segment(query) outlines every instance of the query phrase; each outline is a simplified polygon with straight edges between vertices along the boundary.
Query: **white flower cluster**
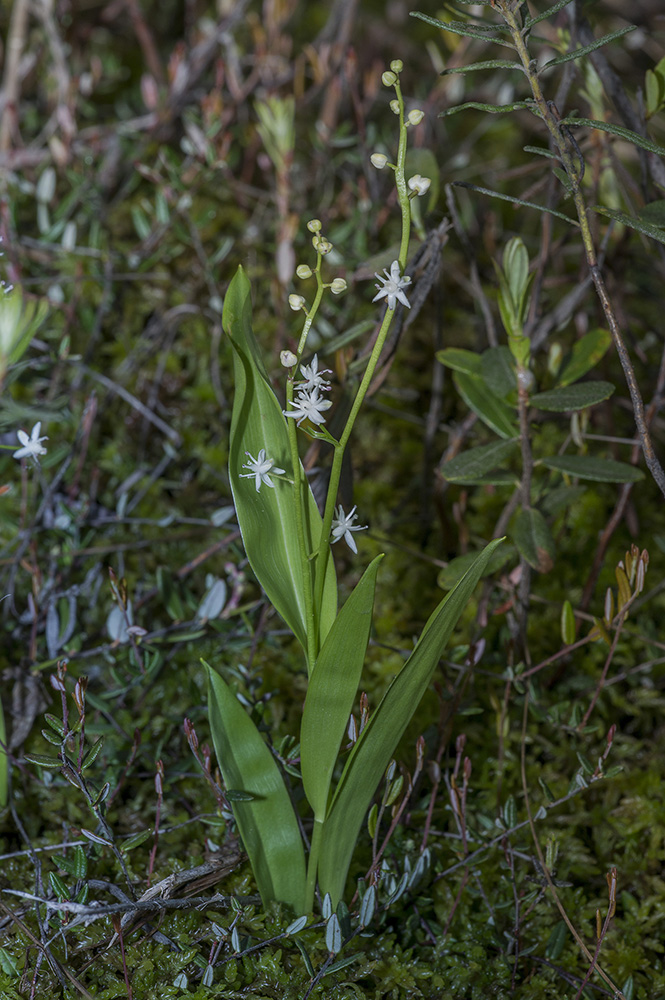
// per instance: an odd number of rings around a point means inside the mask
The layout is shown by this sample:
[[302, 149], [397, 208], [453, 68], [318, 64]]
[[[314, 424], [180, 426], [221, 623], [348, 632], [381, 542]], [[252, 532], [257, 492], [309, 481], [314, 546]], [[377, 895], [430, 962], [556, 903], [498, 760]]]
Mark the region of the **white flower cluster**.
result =
[[301, 365], [300, 369], [305, 380], [295, 384], [298, 390], [295, 401], [289, 401], [293, 410], [283, 410], [284, 415], [295, 419], [298, 427], [306, 418], [319, 426], [326, 421], [323, 412], [331, 407], [331, 401], [322, 397], [321, 393], [330, 390], [330, 383], [322, 376], [332, 372], [326, 369], [319, 371], [318, 366], [318, 356], [314, 355], [311, 365]]
[[390, 274], [386, 268], [384, 271], [385, 277], [381, 277], [377, 272], [374, 276], [382, 283], [375, 286], [379, 290], [372, 301], [375, 302], [380, 299], [385, 297], [387, 300], [388, 308], [392, 310], [395, 309], [397, 301], [401, 302], [405, 307], [410, 308], [410, 304], [403, 289], [411, 283], [411, 278], [405, 275], [401, 275], [399, 262], [396, 260], [391, 264]]

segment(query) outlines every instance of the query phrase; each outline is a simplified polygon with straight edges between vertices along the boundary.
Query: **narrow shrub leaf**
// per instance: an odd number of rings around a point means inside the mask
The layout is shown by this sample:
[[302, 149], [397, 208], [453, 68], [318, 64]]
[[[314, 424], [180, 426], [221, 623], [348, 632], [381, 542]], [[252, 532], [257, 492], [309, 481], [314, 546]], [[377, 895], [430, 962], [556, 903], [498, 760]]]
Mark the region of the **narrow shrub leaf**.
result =
[[540, 73], [549, 68], [563, 64], [570, 61], [578, 59], [620, 37], [636, 29], [637, 25], [629, 25], [614, 32], [604, 35], [588, 45], [550, 60], [540, 67], [539, 72]]
[[458, 181], [452, 183], [457, 187], [461, 187], [502, 200], [550, 214], [565, 221], [571, 225], [579, 228], [579, 222], [575, 219], [565, 214], [539, 204], [513, 196], [508, 195], [489, 189], [466, 182]]
[[[659, 226], [654, 225], [642, 218], [627, 215], [626, 213], [600, 206], [593, 206], [593, 211], [654, 239], [659, 242], [665, 244], [665, 230]], [[661, 154], [665, 156], [665, 152]]]
[[595, 405], [610, 397], [615, 390], [615, 385], [605, 381], [591, 381], [557, 388], [533, 395], [530, 399], [530, 404], [541, 410], [556, 412], [565, 412], [579, 410]]
[[274, 900], [291, 905], [296, 912], [302, 912], [304, 905], [305, 883], [305, 859], [298, 823], [286, 788], [277, 764], [263, 738], [229, 686], [212, 668], [205, 664], [208, 676], [208, 705], [213, 744], [225, 785], [249, 793], [254, 797], [249, 801], [234, 801], [232, 808], [264, 905]]
[[[659, 145], [637, 133], [625, 127], [602, 121], [571, 117], [562, 120], [560, 124], [571, 127], [584, 126], [609, 133], [644, 149], [660, 156], [665, 156], [665, 147]], [[593, 210], [600, 211], [596, 206]]]
[[454, 377], [455, 383], [462, 397], [467, 404], [480, 418], [487, 426], [502, 438], [511, 439], [517, 435], [517, 428], [514, 418], [514, 410], [493, 394], [483, 379], [457, 372]]
[[574, 344], [570, 358], [566, 362], [558, 379], [558, 387], [563, 387], [579, 380], [599, 362], [605, 354], [612, 342], [611, 332], [602, 328], [596, 328], [586, 334]]
[[561, 630], [562, 640], [567, 646], [575, 642], [575, 621], [573, 609], [570, 600], [565, 600], [562, 607], [561, 618]]
[[494, 60], [488, 60], [470, 64], [465, 66], [457, 66], [445, 69], [441, 72], [441, 76], [449, 74], [467, 73], [490, 69], [502, 69], [517, 70], [524, 73], [524, 69], [521, 64], [511, 60], [505, 60], [498, 59]]
[[458, 585], [442, 600], [429, 619], [414, 650], [396, 677], [360, 735], [347, 761], [324, 826], [319, 871], [319, 883], [323, 893], [329, 892], [335, 903], [342, 897], [349, 866], [358, 835], [376, 790], [402, 736], [431, 680], [441, 655], [491, 556], [503, 539], [498, 539], [488, 545]]
[[511, 392], [515, 392], [517, 388], [516, 373], [511, 349], [505, 345], [494, 348], [490, 348], [484, 351], [481, 356], [480, 374], [495, 395], [501, 399], [505, 399]]
[[464, 483], [475, 480], [488, 473], [505, 462], [517, 446], [519, 439], [515, 437], [508, 440], [500, 440], [487, 445], [472, 448], [457, 456], [444, 464], [441, 471], [444, 478], [453, 483]]
[[[271, 602], [306, 650], [307, 643], [304, 588], [311, 585], [309, 578], [304, 579], [298, 547], [292, 484], [274, 479], [274, 489], [263, 483], [257, 493], [253, 479], [242, 478], [247, 451], [256, 459], [261, 448], [280, 467], [290, 472], [290, 455], [287, 429], [281, 406], [268, 381], [252, 328], [250, 286], [243, 270], [239, 268], [228, 289], [224, 304], [223, 325], [232, 345], [235, 392], [233, 405], [229, 453], [229, 476], [244, 547], [251, 566]], [[320, 616], [322, 642], [335, 618], [337, 595], [334, 561], [328, 558], [323, 601]], [[299, 471], [306, 500], [305, 542], [311, 552], [318, 547], [322, 521], [300, 464]]]
[[353, 706], [360, 679], [370, 632], [377, 572], [382, 555], [375, 558], [365, 572], [336, 618], [317, 659], [308, 686], [301, 726], [301, 767], [304, 790], [316, 818], [322, 823], [325, 817], [332, 775]]
[[644, 473], [638, 468], [629, 464], [607, 459], [603, 459], [582, 455], [564, 455], [548, 457], [541, 459], [542, 464], [551, 469], [565, 473], [571, 476], [598, 482], [619, 483], [636, 482], [644, 478]]
[[514, 541], [521, 555], [533, 568], [542, 573], [550, 572], [553, 564], [554, 550], [554, 542], [549, 528], [542, 514], [537, 509], [529, 508], [520, 512], [516, 519], [512, 535]]

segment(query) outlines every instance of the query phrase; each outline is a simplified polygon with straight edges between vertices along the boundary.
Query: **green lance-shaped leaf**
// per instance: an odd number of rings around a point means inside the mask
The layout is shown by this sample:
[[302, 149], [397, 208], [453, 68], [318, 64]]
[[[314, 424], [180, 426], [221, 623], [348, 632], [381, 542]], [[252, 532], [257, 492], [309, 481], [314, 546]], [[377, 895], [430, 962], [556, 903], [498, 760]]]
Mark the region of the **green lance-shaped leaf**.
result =
[[323, 822], [327, 809], [331, 779], [343, 736], [349, 720], [360, 679], [370, 632], [377, 572], [383, 554], [373, 560], [338, 615], [317, 658], [308, 687], [301, 725], [301, 769], [305, 793], [318, 822]]
[[338, 785], [324, 825], [319, 870], [319, 884], [322, 893], [330, 892], [334, 906], [342, 897], [348, 869], [359, 832], [377, 787], [430, 681], [451, 634], [492, 554], [503, 539], [490, 542], [460, 582], [440, 603], [428, 621], [415, 648], [372, 715], [351, 752]]
[[516, 393], [517, 389], [516, 373], [512, 353], [507, 346], [503, 345], [485, 350], [480, 357], [481, 364], [480, 371], [483, 378], [494, 394], [501, 399], [505, 399], [512, 393]]
[[569, 359], [566, 363], [558, 379], [558, 387], [564, 387], [579, 380], [599, 362], [605, 354], [613, 341], [610, 332], [602, 328], [596, 328], [583, 336], [580, 340], [575, 342]]
[[466, 403], [480, 418], [487, 426], [502, 438], [507, 439], [515, 437], [518, 432], [514, 417], [514, 410], [497, 397], [482, 378], [472, 376], [459, 372], [455, 372], [454, 381], [462, 397]]
[[[303, 573], [291, 484], [273, 479], [274, 489], [263, 483], [257, 492], [253, 478], [243, 478], [247, 451], [256, 459], [261, 448], [279, 468], [290, 470], [290, 453], [286, 421], [279, 402], [269, 383], [252, 328], [250, 286], [243, 269], [239, 268], [228, 289], [224, 303], [223, 324], [232, 345], [235, 392], [232, 416], [229, 455], [229, 476], [239, 524], [248, 560], [268, 598], [303, 646], [307, 649], [305, 588], [310, 586], [309, 576]], [[319, 613], [321, 643], [336, 617], [337, 593], [334, 562], [329, 558], [321, 609]], [[310, 553], [318, 547], [322, 521], [300, 464], [298, 469], [305, 498], [305, 541]]]
[[533, 395], [530, 399], [530, 404], [542, 411], [563, 412], [580, 410], [597, 404], [611, 396], [615, 390], [614, 385], [605, 381], [590, 381], [557, 388]]
[[621, 483], [636, 482], [644, 478], [644, 473], [638, 468], [629, 464], [612, 460], [596, 458], [584, 455], [560, 455], [541, 459], [542, 464], [551, 469], [556, 470], [571, 476], [598, 482]]
[[665, 245], [665, 231], [661, 226], [653, 224], [643, 218], [632, 216], [620, 211], [599, 206], [593, 206], [593, 211], [609, 218], [618, 223], [650, 237]]
[[208, 673], [208, 706], [213, 743], [218, 762], [227, 788], [251, 794], [250, 800], [234, 800], [232, 808], [264, 905], [275, 900], [289, 905], [299, 914], [303, 910], [305, 890], [305, 857], [297, 819], [279, 768], [263, 738], [230, 687], [209, 665], [204, 663]]

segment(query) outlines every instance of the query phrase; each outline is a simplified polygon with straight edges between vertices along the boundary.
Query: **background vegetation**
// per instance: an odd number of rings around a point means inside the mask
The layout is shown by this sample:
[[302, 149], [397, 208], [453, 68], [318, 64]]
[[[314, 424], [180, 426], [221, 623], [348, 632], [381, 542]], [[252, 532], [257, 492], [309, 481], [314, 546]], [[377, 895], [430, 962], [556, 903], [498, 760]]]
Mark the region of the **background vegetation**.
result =
[[[524, 240], [534, 277], [526, 320], [537, 390], [548, 390], [585, 334], [605, 326], [576, 230], [558, 217], [517, 204], [529, 200], [574, 218], [573, 203], [548, 156], [547, 131], [527, 105], [501, 116], [474, 109], [439, 117], [461, 102], [511, 104], [531, 97], [524, 75], [494, 65], [467, 75], [448, 71], [511, 55], [486, 28], [502, 22], [491, 6], [423, 9], [443, 20], [480, 19], [473, 38], [409, 17], [410, 4], [233, 0], [86, 5], [15, 2], [0, 13], [4, 46], [0, 219], [7, 279], [49, 310], [28, 351], [6, 374], [0, 400], [1, 443], [15, 450], [17, 430], [41, 422], [49, 447], [40, 465], [0, 458], [1, 685], [10, 765], [9, 801], [0, 813], [0, 996], [195, 997], [530, 997], [614, 996], [611, 986], [590, 968], [592, 955], [626, 999], [664, 997], [665, 839], [663, 691], [663, 497], [650, 475], [620, 485], [539, 469], [533, 499], [547, 530], [531, 550], [517, 528], [523, 453], [508, 457], [482, 483], [445, 477], [444, 463], [497, 439], [460, 389], [459, 370], [435, 361], [436, 351], [504, 346], [496, 268], [511, 237]], [[341, 494], [371, 528], [357, 537], [364, 558], [385, 550], [366, 687], [369, 706], [376, 704], [433, 606], [460, 571], [456, 560], [507, 531], [504, 560], [478, 591], [399, 755], [404, 780], [360, 840], [348, 892], [352, 940], [331, 961], [322, 920], [285, 936], [294, 914], [261, 911], [248, 867], [242, 863], [210, 751], [202, 657], [232, 678], [297, 784], [297, 729], [304, 686], [300, 657], [248, 572], [231, 505], [226, 466], [232, 385], [230, 352], [220, 327], [224, 290], [240, 262], [253, 282], [255, 328], [274, 369], [300, 329], [287, 304], [297, 262], [309, 261], [306, 220], [319, 216], [336, 249], [330, 260], [351, 290], [326, 302], [315, 324], [320, 354], [348, 390], [377, 321], [372, 275], [394, 260], [399, 220], [389, 176], [369, 165], [370, 152], [393, 152], [396, 131], [380, 76], [392, 59], [403, 60], [403, 92], [426, 116], [413, 132], [412, 170], [434, 179], [414, 240], [414, 298], [354, 440]], [[638, 27], [585, 58], [562, 62], [541, 76], [558, 114], [607, 122], [615, 131], [568, 127], [586, 167], [582, 187], [591, 216], [606, 282], [635, 371], [657, 455], [665, 455], [661, 405], [665, 371], [662, 330], [665, 214], [659, 156], [617, 134], [618, 125], [665, 145], [665, 18], [658, 2], [571, 4], [536, 25], [532, 55], [542, 63], [632, 23]], [[528, 434], [534, 460], [564, 454], [619, 460], [645, 470], [623, 371], [613, 348], [592, 358], [591, 376], [615, 385], [614, 396], [581, 413], [532, 411]], [[353, 893], [388, 834], [381, 910], [359, 935]], [[619, 613], [637, 584], [637, 553], [650, 554], [645, 588]], [[58, 760], [64, 717], [85, 724]], [[305, 459], [314, 477], [325, 476], [326, 455], [313, 446]], [[349, 552], [334, 552], [351, 585], [360, 573]], [[81, 913], [44, 905], [77, 899]], [[431, 865], [411, 879], [426, 846]], [[423, 770], [406, 796], [420, 753]], [[509, 196], [502, 200], [459, 183]]]

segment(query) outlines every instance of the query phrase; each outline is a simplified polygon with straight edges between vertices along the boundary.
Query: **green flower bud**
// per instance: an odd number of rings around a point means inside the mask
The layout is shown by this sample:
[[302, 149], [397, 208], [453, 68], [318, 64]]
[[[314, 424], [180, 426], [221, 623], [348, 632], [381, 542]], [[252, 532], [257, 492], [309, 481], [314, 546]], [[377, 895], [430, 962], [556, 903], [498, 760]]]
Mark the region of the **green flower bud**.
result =
[[345, 279], [341, 278], [337, 278], [333, 280], [330, 286], [331, 292], [336, 295], [343, 293], [347, 290], [347, 283]]
[[386, 155], [381, 153], [376, 152], [370, 155], [370, 160], [373, 166], [378, 169], [382, 169], [388, 164], [388, 159]]
[[389, 70], [384, 72], [381, 79], [383, 84], [388, 87], [393, 86], [397, 83], [397, 77], [395, 73]]
[[305, 300], [303, 296], [291, 293], [288, 298], [289, 307], [293, 310], [297, 312], [305, 306]]
[[307, 223], [307, 227], [310, 232], [314, 233], [318, 233], [322, 227], [322, 222], [318, 219], [312, 219]]
[[390, 68], [394, 73], [399, 74], [403, 69], [403, 63], [401, 59], [396, 59], [391, 61]]
[[419, 109], [412, 109], [408, 114], [407, 119], [408, 123], [414, 126], [420, 124], [424, 117], [424, 112]]
[[299, 278], [303, 279], [307, 279], [312, 276], [312, 269], [308, 266], [310, 265], [302, 264], [296, 268], [296, 274]]

